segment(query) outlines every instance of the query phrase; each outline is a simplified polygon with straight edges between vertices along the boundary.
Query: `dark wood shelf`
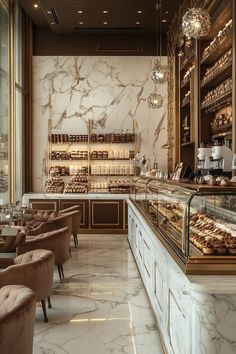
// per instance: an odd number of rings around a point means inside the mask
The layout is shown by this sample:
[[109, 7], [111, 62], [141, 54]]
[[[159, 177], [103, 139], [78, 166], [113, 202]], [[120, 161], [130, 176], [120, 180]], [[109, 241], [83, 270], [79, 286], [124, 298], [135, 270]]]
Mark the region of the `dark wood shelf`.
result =
[[208, 54], [208, 56], [201, 60], [200, 64], [203, 65], [208, 65], [213, 64], [224, 54], [232, 47], [232, 29], [228, 34], [228, 35], [223, 37], [222, 39], [212, 52]]
[[211, 88], [215, 87], [222, 82], [231, 76], [232, 76], [232, 61], [231, 63], [224, 67], [214, 75], [208, 79], [208, 80], [201, 84], [201, 88]]
[[180, 71], [186, 70], [189, 67], [193, 64], [194, 57], [194, 53], [188, 57], [185, 58], [181, 66], [180, 67]]
[[188, 100], [187, 102], [181, 105], [181, 108], [187, 108], [189, 106], [190, 108], [190, 104], [191, 100]]
[[194, 145], [194, 142], [192, 141], [188, 141], [190, 142], [182, 143], [181, 142], [181, 147], [188, 147], [186, 146]]
[[217, 128], [213, 128], [212, 133], [213, 138], [222, 137], [226, 136], [224, 135], [228, 135], [232, 134], [232, 124], [226, 124], [228, 125], [223, 125]]
[[201, 106], [201, 110], [206, 110], [207, 113], [214, 112], [217, 110], [226, 106], [232, 102], [232, 91], [228, 91], [213, 101], [212, 101], [206, 105], [202, 106], [204, 105]]
[[183, 80], [181, 83], [181, 89], [183, 89], [191, 86], [190, 85], [191, 76], [187, 79], [189, 80], [186, 80], [183, 84]]

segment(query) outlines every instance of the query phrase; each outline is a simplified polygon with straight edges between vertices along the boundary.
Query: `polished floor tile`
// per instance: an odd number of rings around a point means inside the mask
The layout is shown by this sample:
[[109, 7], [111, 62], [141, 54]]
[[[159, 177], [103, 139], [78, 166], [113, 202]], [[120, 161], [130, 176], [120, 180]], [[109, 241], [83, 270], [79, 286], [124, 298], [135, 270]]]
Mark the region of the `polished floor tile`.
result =
[[65, 274], [66, 280], [61, 284], [55, 271], [54, 292], [52, 297], [53, 309], [48, 310], [49, 323], [45, 324], [42, 320], [42, 312], [40, 307], [37, 308], [34, 344], [34, 354], [163, 354], [159, 336], [148, 299], [127, 241], [127, 235], [80, 235], [78, 250], [73, 249], [71, 259], [65, 266]]

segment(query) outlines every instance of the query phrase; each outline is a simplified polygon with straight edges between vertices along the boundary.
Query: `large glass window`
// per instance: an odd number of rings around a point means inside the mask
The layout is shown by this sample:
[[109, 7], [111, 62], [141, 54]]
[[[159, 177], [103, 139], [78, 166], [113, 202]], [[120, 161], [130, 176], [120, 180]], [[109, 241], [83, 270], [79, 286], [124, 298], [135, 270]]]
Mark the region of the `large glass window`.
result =
[[16, 173], [15, 186], [15, 200], [20, 202], [24, 189], [24, 182], [25, 158], [24, 160], [25, 152], [25, 136], [24, 134], [25, 118], [26, 82], [25, 68], [26, 59], [25, 61], [26, 45], [26, 16], [22, 9], [18, 0], [15, 0], [15, 29], [14, 27], [15, 34], [14, 38], [15, 38], [15, 83], [15, 144], [16, 148], [15, 153], [15, 161], [16, 159], [15, 168]]
[[15, 77], [16, 85], [17, 83], [20, 87], [25, 88], [25, 83], [26, 79], [25, 74], [26, 62], [25, 58], [26, 48], [26, 18], [25, 14], [20, 5], [19, 0], [15, 0]]
[[8, 10], [0, 3], [0, 204], [3, 204], [9, 202], [10, 195], [9, 194], [9, 128], [9, 64], [9, 17]]

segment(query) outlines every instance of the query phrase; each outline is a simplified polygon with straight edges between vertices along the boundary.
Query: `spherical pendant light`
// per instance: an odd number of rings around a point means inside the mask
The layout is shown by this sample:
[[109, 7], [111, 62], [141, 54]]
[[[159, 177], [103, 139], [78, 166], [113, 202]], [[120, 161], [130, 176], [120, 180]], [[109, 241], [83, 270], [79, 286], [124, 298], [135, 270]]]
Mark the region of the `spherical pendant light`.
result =
[[160, 108], [162, 107], [164, 100], [163, 96], [159, 94], [155, 91], [156, 92], [151, 93], [149, 97], [148, 98], [148, 103], [149, 107], [153, 109]]
[[154, 83], [158, 84], [162, 84], [167, 82], [168, 78], [168, 70], [166, 65], [162, 65], [160, 61], [157, 61], [154, 66], [152, 73], [151, 72], [151, 77], [154, 82]]
[[211, 28], [211, 21], [210, 16], [208, 12], [200, 8], [190, 8], [185, 14], [182, 19], [182, 26], [183, 34], [187, 36], [188, 37], [190, 37], [198, 39], [201, 37], [206, 36], [209, 32]]

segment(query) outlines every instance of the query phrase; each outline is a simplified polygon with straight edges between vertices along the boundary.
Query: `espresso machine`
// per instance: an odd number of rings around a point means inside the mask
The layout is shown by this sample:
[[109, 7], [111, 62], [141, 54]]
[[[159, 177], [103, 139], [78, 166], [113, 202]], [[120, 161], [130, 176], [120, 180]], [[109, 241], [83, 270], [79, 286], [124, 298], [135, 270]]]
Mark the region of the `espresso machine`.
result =
[[[201, 147], [199, 148], [198, 149], [197, 162], [197, 166], [198, 170], [202, 171], [208, 171], [211, 167], [211, 162], [210, 160], [212, 156], [212, 149], [210, 148]], [[204, 174], [203, 172], [202, 174]]]
[[216, 146], [212, 147], [212, 151], [210, 161], [211, 165], [210, 169], [214, 171], [220, 171], [224, 173], [222, 174], [231, 174], [232, 163], [233, 155], [231, 149], [224, 145], [222, 146]]

